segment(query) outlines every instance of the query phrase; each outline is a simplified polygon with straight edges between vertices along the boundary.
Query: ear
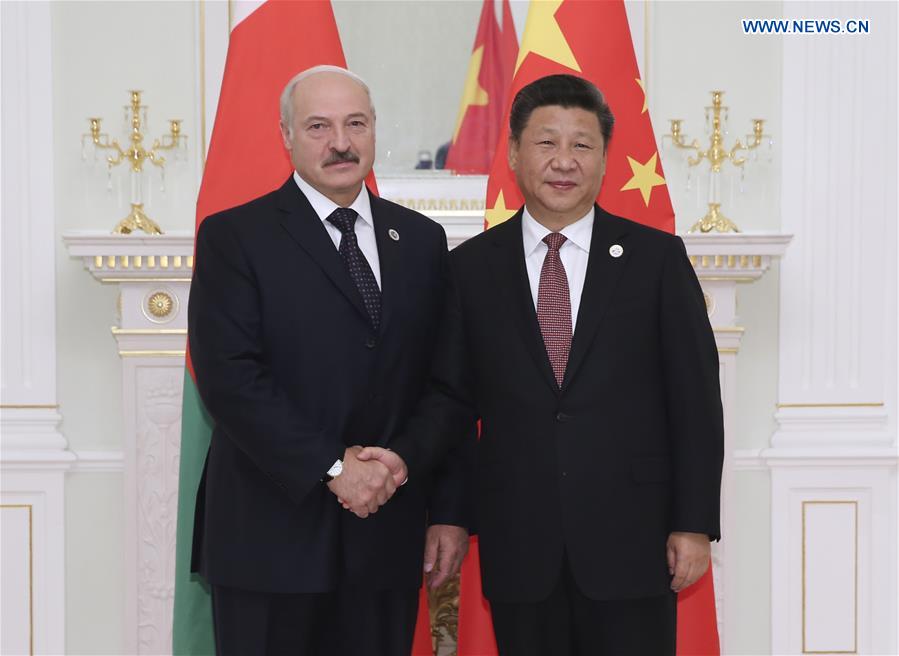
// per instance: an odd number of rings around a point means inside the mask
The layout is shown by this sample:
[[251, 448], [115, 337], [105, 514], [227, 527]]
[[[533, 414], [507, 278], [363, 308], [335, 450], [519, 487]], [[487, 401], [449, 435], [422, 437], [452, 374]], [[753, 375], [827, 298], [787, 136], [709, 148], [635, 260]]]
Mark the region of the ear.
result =
[[291, 133], [291, 129], [289, 126], [285, 126], [284, 122], [279, 122], [279, 125], [282, 137], [283, 145], [287, 150], [291, 150], [292, 147], [290, 141]]
[[508, 140], [508, 151], [507, 155], [509, 168], [513, 171], [515, 171], [518, 163], [518, 155], [519, 143], [510, 133]]

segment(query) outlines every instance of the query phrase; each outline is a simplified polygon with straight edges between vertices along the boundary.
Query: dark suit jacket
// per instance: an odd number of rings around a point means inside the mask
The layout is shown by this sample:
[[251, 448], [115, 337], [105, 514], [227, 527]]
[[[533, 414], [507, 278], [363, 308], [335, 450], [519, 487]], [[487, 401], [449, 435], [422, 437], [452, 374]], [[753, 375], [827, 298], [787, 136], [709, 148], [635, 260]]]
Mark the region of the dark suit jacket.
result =
[[[723, 425], [716, 346], [699, 284], [679, 238], [607, 213], [597, 206], [585, 283], [565, 377], [561, 389], [555, 381], [536, 318], [523, 255], [521, 214], [457, 247], [450, 255], [457, 289], [450, 297], [441, 352], [435, 369], [433, 387], [408, 431], [393, 443], [415, 472], [427, 469], [466, 421], [480, 417], [483, 430], [477, 448], [475, 498], [484, 590], [490, 600], [531, 602], [547, 597], [556, 581], [566, 552], [580, 590], [593, 599], [631, 598], [665, 593], [670, 583], [666, 561], [666, 541], [670, 531], [692, 531], [718, 538], [720, 481], [723, 453]], [[611, 257], [610, 247], [616, 243], [624, 249], [620, 257]]]
[[[193, 565], [212, 584], [270, 592], [323, 592], [347, 581], [378, 589], [419, 587], [427, 506], [430, 522], [467, 526], [465, 464], [459, 454], [432, 479], [411, 480], [375, 515], [362, 521], [343, 509], [320, 479], [348, 445], [384, 443], [402, 427], [426, 386], [446, 287], [448, 258], [445, 234], [439, 225], [414, 212], [372, 195], [371, 199], [382, 281], [382, 319], [379, 334], [374, 334], [360, 296], [323, 224], [291, 178], [279, 190], [206, 219], [198, 230], [195, 269], [189, 304], [189, 343], [199, 392], [215, 426], [196, 505]], [[388, 237], [390, 228], [399, 232], [399, 241]]]

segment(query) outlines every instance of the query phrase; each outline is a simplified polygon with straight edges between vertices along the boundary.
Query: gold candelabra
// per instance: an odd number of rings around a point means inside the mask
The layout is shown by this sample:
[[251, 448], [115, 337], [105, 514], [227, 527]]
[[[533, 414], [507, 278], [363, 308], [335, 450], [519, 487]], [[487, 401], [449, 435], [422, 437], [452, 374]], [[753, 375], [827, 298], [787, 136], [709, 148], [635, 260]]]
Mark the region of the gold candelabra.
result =
[[142, 181], [143, 166], [146, 161], [159, 168], [164, 180], [166, 161], [163, 152], [172, 151], [176, 159], [182, 158], [186, 155], [187, 137], [181, 131], [181, 120], [173, 119], [169, 120], [169, 133], [154, 141], [150, 149], [143, 147], [144, 134], [142, 129], [147, 120], [147, 107], [141, 104], [141, 90], [130, 90], [130, 105], [125, 107], [126, 119], [130, 124], [129, 143], [123, 148], [115, 138], [110, 141], [108, 134], [102, 132], [100, 117], [89, 118], [89, 133], [82, 135], [83, 158], [87, 159], [86, 147], [94, 148], [94, 157], [98, 151], [111, 151], [105, 158], [111, 188], [112, 169], [126, 162], [130, 170], [131, 182], [131, 211], [113, 228], [113, 234], [128, 234], [136, 230], [140, 230], [148, 234], [163, 234], [162, 228], [145, 213], [143, 208]]
[[724, 131], [723, 124], [727, 119], [729, 108], [721, 103], [724, 91], [712, 91], [712, 105], [705, 107], [707, 123], [711, 116], [711, 134], [708, 147], [704, 149], [698, 140], [687, 143], [688, 138], [683, 134], [682, 127], [683, 119], [670, 119], [670, 132], [662, 138], [668, 138], [676, 148], [694, 151], [695, 155], [687, 158], [687, 166], [694, 167], [706, 160], [710, 167], [710, 178], [708, 212], [690, 228], [689, 232], [739, 232], [738, 226], [721, 212], [719, 194], [719, 178], [723, 165], [727, 162], [742, 169], [748, 160], [745, 154], [758, 148], [765, 141], [764, 126], [764, 119], [752, 119], [753, 131], [751, 135], [747, 135], [745, 145], [739, 140], [728, 150], [724, 144]]

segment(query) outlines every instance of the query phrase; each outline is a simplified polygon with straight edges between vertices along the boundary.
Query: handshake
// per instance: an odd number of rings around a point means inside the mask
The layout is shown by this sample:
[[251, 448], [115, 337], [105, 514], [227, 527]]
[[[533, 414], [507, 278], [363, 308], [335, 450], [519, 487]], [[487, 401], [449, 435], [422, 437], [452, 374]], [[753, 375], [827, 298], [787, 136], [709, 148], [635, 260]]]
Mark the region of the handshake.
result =
[[400, 456], [386, 448], [353, 446], [345, 450], [342, 472], [327, 483], [328, 488], [334, 493], [343, 507], [362, 518], [374, 513], [392, 497], [398, 487], [404, 484], [408, 475], [406, 464]]

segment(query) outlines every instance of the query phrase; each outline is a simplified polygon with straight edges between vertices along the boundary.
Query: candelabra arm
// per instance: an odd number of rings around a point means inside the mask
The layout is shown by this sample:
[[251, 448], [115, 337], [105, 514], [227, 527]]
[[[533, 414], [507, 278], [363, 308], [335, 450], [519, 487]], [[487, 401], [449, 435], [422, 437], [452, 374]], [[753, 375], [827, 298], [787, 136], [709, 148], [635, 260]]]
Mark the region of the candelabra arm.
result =
[[734, 166], [742, 167], [748, 159], [745, 157], [738, 157], [737, 152], [741, 150], [747, 150], [739, 140], [738, 140], [729, 153], [728, 158]]
[[115, 139], [111, 144], [104, 146], [99, 146], [103, 148], [112, 149], [114, 153], [106, 157], [108, 166], [111, 168], [122, 163], [126, 157], [126, 153], [121, 148]]
[[697, 153], [695, 157], [688, 157], [687, 161], [688, 165], [692, 167], [696, 166], [702, 162], [704, 158], [709, 158], [710, 160], [708, 151], [704, 151], [700, 149], [699, 145], [694, 143]]
[[96, 148], [104, 150], [113, 150], [112, 154], [107, 156], [106, 160], [109, 167], [113, 167], [119, 164], [125, 159], [126, 155], [115, 138], [111, 142], [103, 143], [100, 138], [99, 130], [96, 131], [92, 130], [91, 137], [93, 143]]
[[154, 142], [154, 148], [147, 152], [147, 157], [152, 164], [160, 168], [164, 168], [166, 162], [166, 158], [156, 153], [156, 145]]

